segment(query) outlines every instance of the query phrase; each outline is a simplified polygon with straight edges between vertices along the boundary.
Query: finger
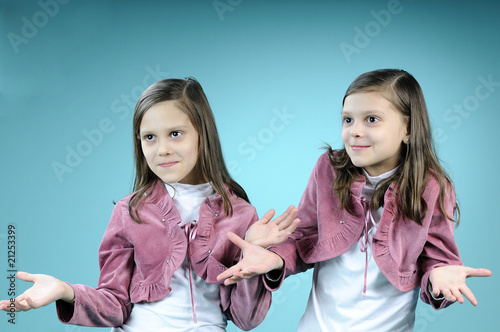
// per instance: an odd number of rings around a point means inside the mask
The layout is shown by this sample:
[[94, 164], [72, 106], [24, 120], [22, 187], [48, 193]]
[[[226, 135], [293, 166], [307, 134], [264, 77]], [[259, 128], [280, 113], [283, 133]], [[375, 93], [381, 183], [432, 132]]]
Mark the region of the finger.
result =
[[0, 301], [0, 310], [10, 311], [9, 310], [9, 306], [11, 302], [8, 300], [4, 300]]
[[244, 277], [239, 275], [240, 273], [238, 272], [239, 270], [235, 272], [234, 273], [231, 277], [227, 278], [224, 282], [224, 285], [228, 286], [236, 283], [246, 278]]
[[34, 308], [38, 308], [38, 307], [29, 296], [26, 296], [25, 300], [27, 307], [26, 311], [27, 310], [29, 310]]
[[19, 312], [20, 310], [17, 304], [17, 303], [13, 305], [15, 306], [9, 305], [2, 305], [0, 306], [0, 310], [2, 310], [8, 312]]
[[447, 289], [447, 290], [442, 291], [443, 295], [447, 301], [454, 302], [458, 299], [452, 294], [451, 290]]
[[[461, 288], [461, 293], [475, 306], [477, 306], [478, 302], [473, 293], [469, 288], [465, 286], [462, 290]], [[464, 302], [459, 302], [462, 303]]]
[[296, 213], [291, 216], [295, 208], [292, 204], [291, 206], [288, 207], [286, 211], [274, 220], [272, 221], [281, 227], [278, 228], [281, 230], [287, 227], [295, 217]]
[[28, 302], [28, 298], [30, 301], [32, 300], [27, 297], [22, 296], [24, 297], [23, 298], [18, 300], [17, 298], [15, 302], [16, 304], [16, 309], [18, 309], [20, 311], [27, 311], [31, 309], [31, 307]]
[[221, 273], [217, 276], [217, 281], [219, 281], [233, 277], [234, 273], [240, 270], [240, 267], [237, 265], [235, 265]]
[[284, 220], [280, 222], [279, 227], [280, 225], [280, 230], [288, 228], [294, 221], [298, 211], [297, 207], [296, 209], [293, 205], [289, 207], [286, 212], [287, 213], [285, 217], [284, 215]]
[[291, 234], [294, 232], [300, 222], [300, 219], [296, 218], [292, 221], [292, 222], [285, 230]]
[[244, 240], [236, 234], [232, 232], [228, 232], [227, 235], [228, 239], [241, 249], [244, 250], [246, 249], [249, 244], [248, 242]]
[[239, 271], [237, 273], [236, 271], [232, 278], [228, 278], [231, 279], [238, 279], [240, 280], [244, 279], [248, 279], [252, 277], [254, 275], [252, 274], [248, 274], [247, 272]]
[[452, 292], [453, 295], [460, 304], [463, 304], [465, 302], [461, 292], [459, 291], [461, 290], [456, 289], [452, 290]]
[[441, 294], [441, 290], [433, 285], [432, 292], [433, 296], [437, 298]]
[[480, 268], [468, 268], [466, 272], [468, 278], [469, 277], [487, 277], [491, 276], [492, 272], [488, 269]]
[[29, 282], [33, 282], [33, 284], [36, 280], [36, 279], [35, 275], [26, 272], [18, 271], [16, 275], [18, 279]]
[[287, 210], [273, 220], [272, 219], [272, 223], [277, 224], [275, 225], [280, 225], [288, 216], [290, 212], [290, 206]]
[[241, 272], [243, 269], [241, 263], [239, 263], [229, 268], [217, 276], [217, 280], [220, 281], [224, 279], [241, 278]]
[[265, 214], [264, 215], [259, 221], [264, 224], [266, 224], [271, 221], [271, 220], [275, 214], [275, 210], [271, 209]]
[[235, 272], [235, 277], [237, 277], [241, 279], [247, 279], [251, 278], [257, 274], [249, 270], [243, 270], [236, 273]]
[[229, 278], [224, 281], [224, 284], [225, 286], [229, 286], [235, 284], [243, 279], [239, 278], [233, 277], [234, 278]]

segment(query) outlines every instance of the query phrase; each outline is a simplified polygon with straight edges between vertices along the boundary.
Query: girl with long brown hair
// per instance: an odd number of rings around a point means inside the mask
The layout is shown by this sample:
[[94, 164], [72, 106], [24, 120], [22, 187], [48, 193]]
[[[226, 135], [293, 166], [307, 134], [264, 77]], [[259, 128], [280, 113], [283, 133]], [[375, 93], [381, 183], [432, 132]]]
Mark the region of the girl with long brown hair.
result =
[[[336, 151], [328, 147], [315, 166], [299, 205], [300, 224], [294, 234], [284, 243], [267, 250], [251, 245], [233, 234], [229, 237], [243, 249], [245, 259], [219, 276], [220, 280], [228, 278], [224, 283], [231, 284], [258, 273], [265, 273], [277, 268], [265, 277], [271, 289], [276, 289], [284, 277], [314, 267], [313, 284], [306, 311], [299, 324], [298, 331], [409, 331], [413, 329], [418, 293], [422, 300], [436, 308], [443, 308], [455, 301], [464, 302], [464, 296], [476, 305], [477, 301], [464, 280], [471, 276], [488, 276], [492, 273], [486, 269], [475, 269], [463, 266], [453, 234], [454, 225], [458, 224], [459, 210], [451, 180], [441, 166], [432, 145], [430, 124], [422, 91], [414, 77], [404, 70], [384, 69], [362, 74], [350, 85], [343, 100], [342, 119], [342, 138], [345, 147]], [[259, 255], [267, 264], [253, 265], [251, 258]], [[284, 271], [281, 276], [275, 274]]]
[[241, 256], [239, 248], [227, 239], [226, 234], [230, 230], [254, 243], [265, 246], [280, 242], [292, 232], [298, 222], [295, 218], [297, 210], [291, 207], [282, 215], [270, 222], [275, 212], [270, 210], [260, 221], [242, 186], [232, 179], [225, 165], [213, 114], [207, 99], [200, 84], [192, 78], [182, 79], [167, 79], [155, 83], [142, 94], [136, 105], [133, 121], [133, 134], [136, 170], [134, 192], [117, 203], [99, 249], [100, 278], [97, 288], [76, 284], [65, 283], [51, 276], [19, 272], [17, 276], [21, 280], [33, 282], [33, 286], [17, 298], [15, 302], [1, 301], [0, 309], [22, 311], [40, 307], [55, 301], [59, 318], [64, 323], [88, 326], [114, 326], [113, 331], [225, 331], [228, 318], [243, 330], [252, 329], [264, 319], [271, 302], [271, 295], [258, 277], [233, 286], [221, 285], [216, 279], [217, 275], [237, 262]]

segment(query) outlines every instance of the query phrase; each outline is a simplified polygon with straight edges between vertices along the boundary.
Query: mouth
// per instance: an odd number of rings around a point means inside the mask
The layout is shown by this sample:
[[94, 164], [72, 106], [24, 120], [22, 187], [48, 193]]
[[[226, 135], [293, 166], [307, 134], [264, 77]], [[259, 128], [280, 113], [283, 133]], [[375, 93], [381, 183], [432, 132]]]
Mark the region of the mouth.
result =
[[353, 151], [362, 151], [370, 147], [371, 146], [363, 145], [352, 145], [350, 146]]
[[173, 166], [177, 164], [178, 162], [176, 161], [174, 162], [167, 162], [159, 164], [157, 165], [160, 167], [164, 168], [168, 168]]

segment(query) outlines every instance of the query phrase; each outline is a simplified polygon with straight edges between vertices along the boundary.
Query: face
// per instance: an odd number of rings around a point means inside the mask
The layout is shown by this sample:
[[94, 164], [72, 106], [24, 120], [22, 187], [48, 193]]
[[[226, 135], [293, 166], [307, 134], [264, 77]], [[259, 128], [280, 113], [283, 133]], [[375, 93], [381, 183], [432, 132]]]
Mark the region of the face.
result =
[[152, 172], [160, 178], [165, 183], [171, 183], [178, 182], [188, 184], [199, 184], [205, 182], [201, 172], [197, 166], [198, 154], [198, 134], [187, 115], [177, 107], [175, 101], [164, 101], [153, 106], [145, 113], [140, 124], [140, 137], [142, 149], [148, 165]]
[[394, 169], [398, 164], [401, 148], [401, 144], [404, 144], [409, 135], [407, 135], [407, 124], [402, 114], [385, 98], [379, 92], [359, 92], [350, 95], [345, 98], [342, 114], [343, 121], [342, 132], [342, 139], [345, 145], [346, 150], [352, 162], [355, 166], [364, 168], [367, 173], [371, 176], [376, 176]]

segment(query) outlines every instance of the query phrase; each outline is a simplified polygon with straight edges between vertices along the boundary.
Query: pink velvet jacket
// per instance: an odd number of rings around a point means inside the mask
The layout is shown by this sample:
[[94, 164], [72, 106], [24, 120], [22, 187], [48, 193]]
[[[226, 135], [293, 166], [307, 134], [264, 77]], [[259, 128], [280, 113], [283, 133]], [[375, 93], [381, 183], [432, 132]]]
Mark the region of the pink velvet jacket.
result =
[[[71, 285], [75, 293], [75, 303], [71, 304], [61, 301], [56, 302], [59, 319], [65, 323], [88, 326], [120, 326], [126, 321], [130, 314], [133, 303], [157, 301], [167, 296], [171, 290], [169, 284], [174, 271], [180, 267], [185, 257], [188, 244], [185, 234], [178, 224], [180, 216], [163, 183], [157, 182], [140, 209], [140, 217], [145, 223], [139, 224], [132, 220], [128, 211], [129, 195], [117, 203], [99, 249], [100, 278], [96, 289], [83, 285]], [[232, 218], [224, 214], [222, 198], [218, 194], [212, 198], [208, 198], [201, 204], [195, 239], [190, 244], [189, 252], [193, 270], [208, 283], [217, 284], [216, 276], [238, 262], [242, 251], [229, 241], [226, 235], [229, 230], [243, 237], [250, 225], [258, 219], [255, 208], [242, 199], [231, 194], [230, 197], [234, 212]], [[228, 287], [220, 284], [221, 309], [237, 326], [244, 330], [252, 329], [262, 322], [271, 304], [271, 294], [264, 286], [260, 278], [252, 278]]]
[[[435, 178], [430, 177], [423, 196], [427, 204], [427, 212], [421, 226], [413, 221], [403, 220], [397, 217], [393, 197], [396, 193], [391, 185], [384, 196], [384, 210], [376, 233], [373, 238], [372, 247], [374, 259], [384, 276], [399, 290], [405, 292], [421, 286], [421, 298], [424, 302], [432, 304], [434, 308], [443, 308], [452, 303], [433, 300], [427, 288], [430, 271], [434, 268], [445, 265], [462, 265], [457, 246], [454, 239], [453, 231], [454, 223], [448, 219], [439, 211], [438, 196], [439, 185]], [[312, 267], [314, 263], [324, 261], [340, 255], [350, 249], [360, 238], [364, 225], [364, 210], [359, 198], [365, 183], [365, 177], [361, 177], [350, 186], [352, 204], [354, 208], [354, 216], [342, 209], [332, 188], [335, 172], [329, 161], [328, 154], [324, 153], [317, 161], [299, 205], [298, 217], [301, 221], [297, 229], [285, 243], [271, 249], [283, 258], [285, 265], [285, 276], [304, 271]], [[456, 208], [455, 194], [452, 190], [445, 198], [445, 210], [449, 216], [453, 216]]]

